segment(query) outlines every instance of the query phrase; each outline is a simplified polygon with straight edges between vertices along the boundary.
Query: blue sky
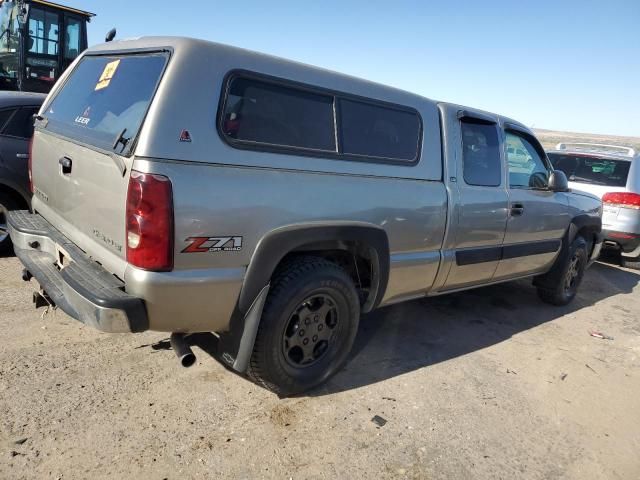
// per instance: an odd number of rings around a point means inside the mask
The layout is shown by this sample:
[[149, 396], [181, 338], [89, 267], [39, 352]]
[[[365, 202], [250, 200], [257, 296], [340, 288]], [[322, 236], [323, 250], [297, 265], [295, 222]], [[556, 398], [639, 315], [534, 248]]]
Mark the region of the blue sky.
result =
[[301, 61], [398, 87], [435, 99], [459, 103], [507, 115], [534, 127], [583, 132], [640, 136], [640, 0], [557, 0], [511, 1], [496, 0], [418, 1], [403, 0], [387, 1], [340, 1], [192, 0], [188, 2], [139, 0], [57, 0], [63, 3], [95, 12], [97, 16], [88, 27], [90, 44], [100, 43], [110, 28], [116, 26], [119, 38], [149, 35], [182, 35], [208, 39]]

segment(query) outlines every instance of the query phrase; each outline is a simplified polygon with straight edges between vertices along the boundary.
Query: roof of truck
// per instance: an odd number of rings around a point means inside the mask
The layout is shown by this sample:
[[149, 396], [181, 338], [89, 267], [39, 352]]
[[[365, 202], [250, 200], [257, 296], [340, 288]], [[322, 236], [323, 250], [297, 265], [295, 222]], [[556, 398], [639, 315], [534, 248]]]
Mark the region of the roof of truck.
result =
[[177, 52], [190, 52], [196, 57], [206, 62], [206, 56], [214, 53], [224, 55], [237, 55], [246, 60], [255, 60], [256, 65], [280, 66], [283, 70], [299, 72], [303, 71], [315, 74], [318, 79], [324, 79], [331, 78], [333, 85], [337, 84], [344, 85], [344, 91], [353, 90], [354, 86], [362, 90], [358, 94], [374, 98], [378, 96], [393, 97], [393, 101], [410, 106], [412, 102], [428, 102], [462, 110], [467, 110], [482, 114], [501, 123], [511, 123], [529, 131], [528, 127], [519, 122], [495, 113], [485, 111], [445, 102], [438, 102], [425, 96], [357, 77], [300, 62], [249, 50], [205, 40], [186, 37], [166, 36], [150, 36], [118, 40], [93, 46], [84, 53], [93, 53], [116, 52], [124, 50], [154, 49], [167, 48]]
[[286, 67], [293, 66], [311, 71], [323, 76], [329, 75], [365, 85], [372, 86], [397, 94], [399, 93], [424, 100], [425, 97], [400, 89], [316, 66], [276, 56], [211, 41], [186, 37], [170, 36], [150, 36], [144, 37], [129, 38], [96, 45], [88, 49], [85, 53], [130, 49], [147, 49], [163, 47], [167, 47], [177, 52], [183, 51], [206, 52], [218, 52], [222, 54], [238, 55], [245, 58], [250, 57]]

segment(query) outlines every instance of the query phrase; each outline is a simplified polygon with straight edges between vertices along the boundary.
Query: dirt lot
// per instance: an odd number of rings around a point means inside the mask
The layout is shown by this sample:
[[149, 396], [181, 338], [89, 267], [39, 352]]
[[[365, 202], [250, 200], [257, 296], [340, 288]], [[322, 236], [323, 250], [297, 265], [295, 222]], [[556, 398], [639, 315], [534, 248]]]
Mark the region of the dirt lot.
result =
[[[328, 385], [302, 398], [280, 399], [222, 368], [207, 352], [215, 347], [209, 335], [196, 337], [198, 361], [192, 369], [182, 369], [167, 346], [165, 334], [109, 335], [92, 331], [58, 311], [44, 318], [29, 305], [32, 287], [19, 280], [20, 264], [15, 258], [0, 258], [0, 478], [139, 478], [152, 479], [217, 478], [429, 478], [640, 479], [640, 274], [605, 263], [596, 264], [588, 273], [579, 298], [568, 308], [556, 308], [539, 303], [533, 288], [525, 281], [390, 307], [364, 318], [351, 362]], [[589, 329], [597, 329], [615, 338], [607, 341], [588, 336]], [[388, 422], [380, 427], [371, 421], [376, 414]]]
[[534, 129], [534, 133], [545, 149], [554, 149], [557, 144], [561, 142], [569, 142], [605, 144], [631, 147], [640, 152], [640, 137], [623, 136], [605, 135], [582, 133], [566, 132], [541, 129]]

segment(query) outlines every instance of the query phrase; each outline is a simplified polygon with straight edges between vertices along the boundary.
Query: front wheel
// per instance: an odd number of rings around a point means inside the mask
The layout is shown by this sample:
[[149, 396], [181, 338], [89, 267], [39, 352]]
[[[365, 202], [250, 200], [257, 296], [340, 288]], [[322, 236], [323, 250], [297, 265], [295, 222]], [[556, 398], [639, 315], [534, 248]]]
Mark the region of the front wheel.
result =
[[321, 258], [304, 256], [290, 262], [274, 276], [262, 315], [248, 372], [252, 379], [266, 388], [282, 396], [297, 394], [323, 383], [345, 363], [357, 333], [360, 311], [359, 299], [352, 280], [340, 266]]
[[583, 237], [577, 236], [574, 240], [558, 263], [547, 276], [544, 282], [544, 286], [539, 286], [537, 291], [540, 297], [544, 302], [560, 306], [569, 304], [575, 297], [588, 264], [588, 256], [587, 243]]

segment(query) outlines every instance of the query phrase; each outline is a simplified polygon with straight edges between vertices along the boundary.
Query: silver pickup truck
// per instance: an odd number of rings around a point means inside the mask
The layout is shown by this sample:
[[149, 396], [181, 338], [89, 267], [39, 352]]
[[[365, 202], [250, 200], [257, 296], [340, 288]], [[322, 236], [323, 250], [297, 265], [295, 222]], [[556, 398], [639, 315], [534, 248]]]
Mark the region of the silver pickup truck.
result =
[[328, 379], [347, 359], [362, 313], [402, 301], [531, 276], [544, 302], [563, 305], [572, 300], [589, 262], [599, 254], [602, 202], [590, 194], [569, 191], [564, 173], [553, 170], [541, 146], [526, 126], [498, 115], [446, 103], [314, 67], [209, 42], [179, 38], [144, 38], [101, 45], [86, 51], [56, 84], [38, 115], [32, 151], [33, 212], [12, 212], [8, 224], [17, 255], [25, 266], [24, 279], [35, 278], [42, 288], [33, 295], [37, 305], [54, 305], [86, 324], [107, 332], [138, 332], [149, 330], [172, 332], [172, 342], [186, 364], [193, 362], [185, 334], [206, 331], [218, 334], [220, 361], [282, 395], [304, 391]]

